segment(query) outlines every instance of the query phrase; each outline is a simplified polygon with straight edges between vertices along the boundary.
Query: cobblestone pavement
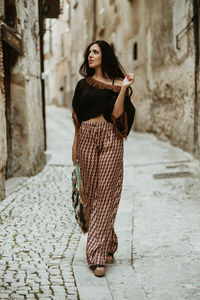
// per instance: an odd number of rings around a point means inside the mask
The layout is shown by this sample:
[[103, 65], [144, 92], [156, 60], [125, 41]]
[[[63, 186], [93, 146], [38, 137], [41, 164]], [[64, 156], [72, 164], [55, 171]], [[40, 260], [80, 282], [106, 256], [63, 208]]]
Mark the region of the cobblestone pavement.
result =
[[[78, 299], [78, 294], [73, 274], [72, 262], [81, 234], [81, 233], [75, 221], [71, 203], [71, 168], [69, 152], [69, 141], [65, 136], [68, 130], [67, 125], [71, 123], [71, 119], [65, 110], [60, 109], [60, 113], [68, 117], [68, 121], [65, 125], [57, 123], [56, 119], [51, 120], [51, 107], [47, 113], [47, 119], [48, 139], [49, 154], [52, 158], [45, 167], [42, 172], [35, 176], [21, 180], [14, 188], [12, 183], [12, 190], [5, 200], [3, 200], [0, 207], [0, 299]], [[57, 143], [62, 142], [62, 144], [54, 156], [56, 132], [58, 137]], [[61, 157], [57, 154], [62, 146], [65, 150]]]

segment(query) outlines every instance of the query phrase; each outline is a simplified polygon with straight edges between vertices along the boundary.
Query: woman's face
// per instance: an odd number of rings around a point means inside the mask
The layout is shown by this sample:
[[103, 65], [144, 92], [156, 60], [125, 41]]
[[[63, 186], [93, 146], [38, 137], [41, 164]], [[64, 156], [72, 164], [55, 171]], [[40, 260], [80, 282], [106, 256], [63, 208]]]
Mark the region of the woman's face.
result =
[[94, 44], [89, 48], [88, 63], [90, 68], [95, 68], [101, 66], [102, 59], [102, 55], [101, 48], [97, 45], [99, 44]]

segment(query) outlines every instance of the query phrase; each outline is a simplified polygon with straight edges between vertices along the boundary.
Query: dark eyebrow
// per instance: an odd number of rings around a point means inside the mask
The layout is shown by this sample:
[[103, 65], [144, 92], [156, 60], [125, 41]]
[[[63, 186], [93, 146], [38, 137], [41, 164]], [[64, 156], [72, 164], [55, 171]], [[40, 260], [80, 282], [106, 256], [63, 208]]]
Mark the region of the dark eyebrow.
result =
[[99, 50], [95, 49], [91, 50], [88, 50], [88, 53], [92, 52], [90, 51], [95, 51], [99, 52]]

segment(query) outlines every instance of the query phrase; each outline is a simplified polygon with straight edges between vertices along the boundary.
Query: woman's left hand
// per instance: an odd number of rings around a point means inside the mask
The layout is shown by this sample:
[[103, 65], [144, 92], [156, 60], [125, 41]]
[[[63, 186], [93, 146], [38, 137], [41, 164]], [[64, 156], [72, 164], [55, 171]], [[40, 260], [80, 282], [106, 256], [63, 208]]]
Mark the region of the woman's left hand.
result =
[[129, 73], [128, 76], [127, 74], [123, 81], [122, 85], [123, 87], [127, 87], [131, 85], [134, 81], [134, 74], [133, 73]]

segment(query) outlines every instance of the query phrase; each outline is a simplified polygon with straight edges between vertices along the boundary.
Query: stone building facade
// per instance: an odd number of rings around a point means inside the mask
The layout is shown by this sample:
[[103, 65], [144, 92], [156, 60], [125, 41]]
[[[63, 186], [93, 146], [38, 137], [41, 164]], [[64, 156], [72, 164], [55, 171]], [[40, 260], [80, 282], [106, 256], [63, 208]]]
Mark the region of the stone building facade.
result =
[[80, 76], [78, 72], [86, 46], [91, 42], [98, 39], [104, 39], [112, 44], [119, 59], [127, 73], [135, 72], [135, 84], [132, 99], [137, 110], [134, 126], [134, 130], [155, 133], [160, 139], [169, 141], [173, 144], [191, 153], [196, 157], [200, 158], [200, 113], [199, 38], [200, 33], [199, 22], [199, 0], [172, 0], [168, 1], [152, 0], [87, 0], [83, 1], [71, 0], [69, 6], [70, 12], [69, 31], [66, 41], [66, 71], [67, 99], [66, 106], [71, 106], [71, 99], [75, 85]]
[[0, 127], [0, 199], [5, 198], [5, 179], [15, 176], [32, 176], [41, 170], [45, 163], [44, 140], [44, 124], [42, 108], [41, 87], [40, 57], [39, 46], [39, 30], [38, 7], [38, 1], [7, 0], [0, 2], [0, 66], [0, 114], [1, 118]]

